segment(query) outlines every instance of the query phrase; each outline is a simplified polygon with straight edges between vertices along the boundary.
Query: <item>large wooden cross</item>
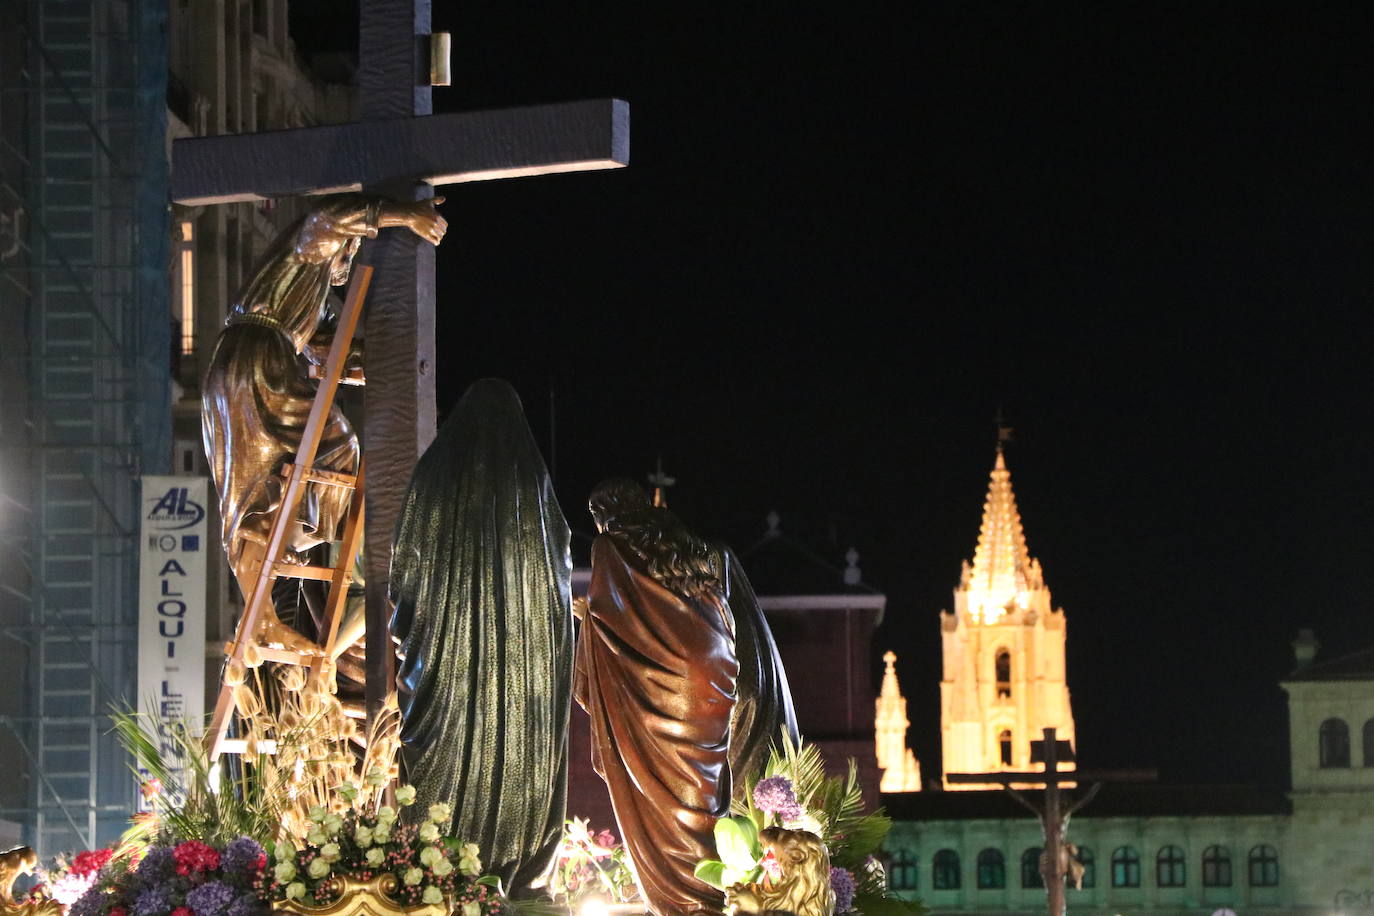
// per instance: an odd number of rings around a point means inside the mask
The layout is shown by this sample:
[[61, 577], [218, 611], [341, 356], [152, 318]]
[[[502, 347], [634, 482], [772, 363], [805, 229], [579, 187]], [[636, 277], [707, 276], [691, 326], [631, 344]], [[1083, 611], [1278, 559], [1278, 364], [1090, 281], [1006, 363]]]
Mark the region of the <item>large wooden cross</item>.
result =
[[[193, 206], [363, 189], [410, 201], [432, 197], [434, 186], [462, 182], [620, 167], [628, 164], [629, 108], [622, 100], [602, 99], [507, 109], [432, 115], [429, 50], [430, 0], [367, 0], [360, 4], [359, 84], [361, 122], [255, 134], [182, 139], [173, 144], [172, 199]], [[391, 685], [392, 647], [387, 630], [391, 538], [415, 461], [435, 435], [434, 249], [404, 230], [383, 230], [361, 256], [376, 269], [365, 320], [367, 390], [364, 398], [363, 449], [367, 462], [365, 533], [367, 592], [366, 626], [367, 710], [374, 716]]]
[[[976, 774], [947, 774], [945, 778], [952, 783], [977, 784], [1000, 783], [1006, 792], [1035, 815], [1041, 824], [1044, 844], [1040, 867], [1046, 890], [1049, 916], [1065, 916], [1065, 877], [1067, 873], [1066, 834], [1070, 817], [1096, 796], [1104, 782], [1146, 782], [1156, 780], [1157, 774], [1152, 770], [1060, 770], [1059, 763], [1073, 761], [1072, 746], [1066, 741], [1056, 741], [1056, 728], [1044, 728], [1042, 740], [1032, 742], [1032, 763], [1044, 762], [1044, 772], [1020, 772], [1004, 771]], [[1044, 786], [1044, 802], [1038, 806], [1014, 788], [1012, 784]], [[1085, 783], [1093, 783], [1083, 794], [1066, 806], [1062, 793], [1065, 783]]]

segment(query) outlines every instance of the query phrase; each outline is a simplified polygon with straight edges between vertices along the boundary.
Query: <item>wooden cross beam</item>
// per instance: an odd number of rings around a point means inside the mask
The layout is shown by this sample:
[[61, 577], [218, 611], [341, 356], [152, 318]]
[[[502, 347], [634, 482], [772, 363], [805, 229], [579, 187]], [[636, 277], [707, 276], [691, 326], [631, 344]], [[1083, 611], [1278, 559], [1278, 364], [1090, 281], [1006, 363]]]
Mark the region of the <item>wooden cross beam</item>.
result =
[[[182, 139], [173, 143], [172, 198], [183, 204], [220, 203], [358, 189], [404, 201], [430, 198], [438, 184], [619, 167], [629, 163], [629, 107], [623, 100], [607, 99], [441, 115], [432, 115], [430, 0], [366, 0], [359, 5], [359, 123], [245, 135]], [[365, 318], [365, 388], [362, 444], [368, 467], [364, 544], [366, 572], [366, 704], [371, 719], [393, 686], [393, 647], [387, 630], [391, 538], [414, 464], [435, 433], [434, 249], [406, 231], [387, 229], [365, 245], [359, 259], [376, 269]]]
[[[1073, 761], [1073, 751], [1068, 742], [1056, 740], [1056, 728], [1044, 728], [1042, 740], [1032, 741], [1032, 762], [1044, 761], [1044, 772], [1025, 772], [1005, 771], [975, 774], [946, 774], [945, 779], [951, 783], [974, 784], [999, 783], [1010, 796], [1035, 814], [1041, 825], [1045, 847], [1040, 866], [1046, 890], [1049, 916], [1063, 916], [1065, 911], [1066, 831], [1072, 815], [1094, 798], [1105, 782], [1153, 782], [1158, 778], [1155, 770], [1060, 770], [1059, 763]], [[1061, 794], [1064, 784], [1091, 782], [1091, 787], [1065, 809]], [[1044, 786], [1044, 803], [1038, 807], [1012, 785]]]

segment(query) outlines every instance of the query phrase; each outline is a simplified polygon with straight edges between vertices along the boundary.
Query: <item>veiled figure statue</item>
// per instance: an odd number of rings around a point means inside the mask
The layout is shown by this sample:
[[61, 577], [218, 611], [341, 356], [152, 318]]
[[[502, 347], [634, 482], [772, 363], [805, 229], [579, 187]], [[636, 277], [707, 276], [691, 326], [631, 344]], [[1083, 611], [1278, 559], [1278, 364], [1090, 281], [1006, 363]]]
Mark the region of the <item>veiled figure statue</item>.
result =
[[761, 775], [771, 750], [785, 731], [794, 748], [801, 742], [788, 680], [770, 628], [751, 584], [736, 553], [727, 545], [716, 543], [712, 546], [718, 558], [717, 564], [722, 573], [724, 590], [735, 628], [735, 650], [738, 661], [737, 694], [730, 735], [729, 762], [736, 795], [747, 792], [752, 779]]
[[[202, 434], [220, 500], [224, 548], [245, 597], [261, 565], [274, 512], [283, 499], [280, 468], [295, 457], [318, 387], [308, 376], [308, 363], [323, 364], [327, 358], [335, 320], [329, 300], [330, 287], [347, 283], [362, 238], [375, 236], [380, 227], [405, 227], [435, 245], [442, 239], [447, 222], [432, 209], [435, 202], [397, 203], [353, 194], [324, 197], [272, 244], [254, 275], [230, 307], [202, 382]], [[305, 551], [336, 539], [352, 490], [312, 482], [307, 485], [299, 513], [288, 536], [290, 555], [299, 558]], [[358, 470], [359, 444], [354, 431], [337, 404], [332, 407], [319, 444], [316, 468], [352, 475]], [[269, 606], [260, 617], [258, 640], [308, 650], [314, 647], [280, 621]]]
[[611, 480], [596, 486], [588, 503], [599, 533], [592, 545], [592, 568], [577, 650], [574, 696], [590, 716], [593, 766], [605, 781], [635, 879], [650, 912], [660, 915], [722, 911], [724, 894], [694, 877], [697, 862], [714, 856], [713, 828], [717, 819], [727, 814], [732, 790], [728, 756], [738, 670], [734, 628], [720, 576], [718, 556], [665, 508], [652, 506], [645, 491], [633, 480]]
[[517, 393], [503, 381], [485, 378], [469, 387], [415, 468], [395, 536], [392, 566], [393, 636], [399, 643], [398, 692], [402, 717], [402, 753], [405, 779], [417, 788], [417, 811], [442, 800], [455, 811], [452, 834], [479, 845], [489, 868], [514, 895], [525, 896], [542, 886], [551, 868], [566, 814], [567, 740], [572, 670], [570, 529], [556, 501], [551, 480], [524, 417]]

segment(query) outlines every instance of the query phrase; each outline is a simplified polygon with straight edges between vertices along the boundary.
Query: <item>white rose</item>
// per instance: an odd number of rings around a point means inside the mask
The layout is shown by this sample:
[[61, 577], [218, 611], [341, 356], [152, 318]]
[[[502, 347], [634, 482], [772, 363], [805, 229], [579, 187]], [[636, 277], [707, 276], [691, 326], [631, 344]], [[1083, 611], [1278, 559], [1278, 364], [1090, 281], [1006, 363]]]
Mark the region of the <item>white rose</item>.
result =
[[422, 903], [431, 905], [442, 903], [443, 899], [441, 891], [436, 886], [429, 885], [424, 888], [421, 899]]
[[287, 886], [285, 893], [287, 900], [303, 900], [305, 895], [306, 889], [305, 885], [300, 882], [293, 882]]
[[342, 820], [340, 816], [331, 812], [325, 816], [323, 825], [325, 829], [331, 836], [337, 835], [342, 826]]
[[322, 858], [315, 858], [308, 864], [307, 873], [312, 879], [321, 879], [327, 876], [331, 871], [329, 863]]
[[281, 861], [275, 866], [274, 873], [277, 882], [285, 884], [291, 882], [296, 876], [296, 869], [294, 865], [291, 861]]
[[366, 849], [372, 845], [374, 837], [372, 829], [360, 824], [355, 830], [354, 836], [354, 840], [357, 846], [362, 849]]
[[481, 916], [481, 911], [480, 904], [474, 901], [470, 901], [462, 904], [461, 912], [463, 916]]
[[290, 843], [282, 839], [276, 843], [273, 853], [275, 858], [280, 862], [294, 859], [296, 851]]
[[340, 859], [341, 851], [338, 843], [332, 842], [321, 847], [319, 857], [328, 863], [332, 863]]
[[422, 869], [416, 867], [412, 867], [405, 872], [403, 878], [405, 884], [411, 886], [417, 885], [422, 881], [424, 876]]
[[453, 863], [447, 859], [441, 859], [432, 866], [431, 870], [436, 877], [445, 877], [454, 871]]
[[403, 806], [411, 805], [414, 801], [416, 796], [416, 791], [414, 787], [409, 785], [405, 785], [398, 788], [395, 793], [397, 802]]
[[445, 824], [452, 818], [452, 811], [451, 807], [448, 803], [440, 802], [430, 806], [428, 814], [430, 820], [437, 824]]
[[434, 846], [427, 846], [420, 852], [419, 859], [422, 865], [432, 868], [437, 862], [443, 860], [443, 854], [441, 850]]
[[375, 843], [384, 844], [391, 842], [391, 836], [390, 825], [383, 826], [379, 824], [373, 831], [373, 839]]
[[427, 843], [432, 843], [438, 839], [440, 835], [438, 827], [432, 822], [426, 822], [420, 829], [418, 835], [420, 840]]
[[385, 852], [381, 849], [377, 847], [372, 847], [365, 852], [365, 860], [370, 866], [377, 867], [381, 865], [385, 858]]

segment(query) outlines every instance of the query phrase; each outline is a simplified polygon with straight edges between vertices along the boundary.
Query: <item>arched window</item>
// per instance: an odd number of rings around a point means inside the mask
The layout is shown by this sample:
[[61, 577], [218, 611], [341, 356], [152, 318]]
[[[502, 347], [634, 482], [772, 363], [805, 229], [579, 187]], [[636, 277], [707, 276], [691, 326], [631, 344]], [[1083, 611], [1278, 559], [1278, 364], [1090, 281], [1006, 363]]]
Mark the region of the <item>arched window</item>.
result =
[[1083, 868], [1081, 888], [1086, 890], [1095, 888], [1096, 880], [1096, 873], [1095, 858], [1091, 849], [1086, 847], [1078, 847], [1076, 858]]
[[1040, 871], [1040, 861], [1042, 850], [1039, 846], [1025, 849], [1021, 857], [1021, 884], [1023, 888], [1044, 888], [1043, 877]]
[[1249, 885], [1257, 887], [1270, 887], [1279, 885], [1279, 867], [1277, 851], [1271, 846], [1264, 844], [1253, 847], [1250, 851], [1248, 857], [1249, 875]]
[[999, 734], [998, 739], [1000, 754], [1000, 759], [1002, 764], [1008, 766], [1012, 765], [1012, 759], [1013, 745], [1012, 732], [1008, 729], [1004, 729]]
[[995, 659], [995, 672], [997, 696], [1007, 698], [1011, 697], [1011, 660], [1009, 651], [1002, 649], [997, 652]]
[[1350, 751], [1349, 728], [1343, 719], [1331, 718], [1324, 721], [1319, 728], [1319, 765], [1323, 768], [1346, 768], [1350, 766]]
[[1005, 887], [1005, 866], [1003, 854], [997, 849], [988, 848], [981, 851], [977, 858], [977, 887], [981, 889], [1000, 889]]
[[1365, 722], [1362, 729], [1362, 762], [1364, 767], [1374, 767], [1374, 719], [1370, 719]]
[[960, 862], [958, 854], [954, 851], [949, 849], [942, 849], [936, 853], [933, 859], [933, 878], [932, 885], [935, 890], [949, 890], [961, 888], [960, 871]]
[[1220, 845], [1213, 845], [1205, 849], [1202, 858], [1202, 884], [1207, 887], [1230, 887], [1232, 883], [1232, 870], [1230, 853], [1228, 848]]
[[1156, 861], [1156, 884], [1160, 887], [1182, 887], [1186, 885], [1186, 859], [1183, 849], [1175, 845], [1166, 845], [1158, 851]]
[[889, 876], [890, 888], [895, 891], [916, 890], [918, 881], [918, 860], [908, 849], [900, 849], [890, 862]]
[[1117, 848], [1113, 853], [1111, 861], [1112, 871], [1112, 887], [1140, 887], [1140, 861], [1138, 853], [1130, 845]]

